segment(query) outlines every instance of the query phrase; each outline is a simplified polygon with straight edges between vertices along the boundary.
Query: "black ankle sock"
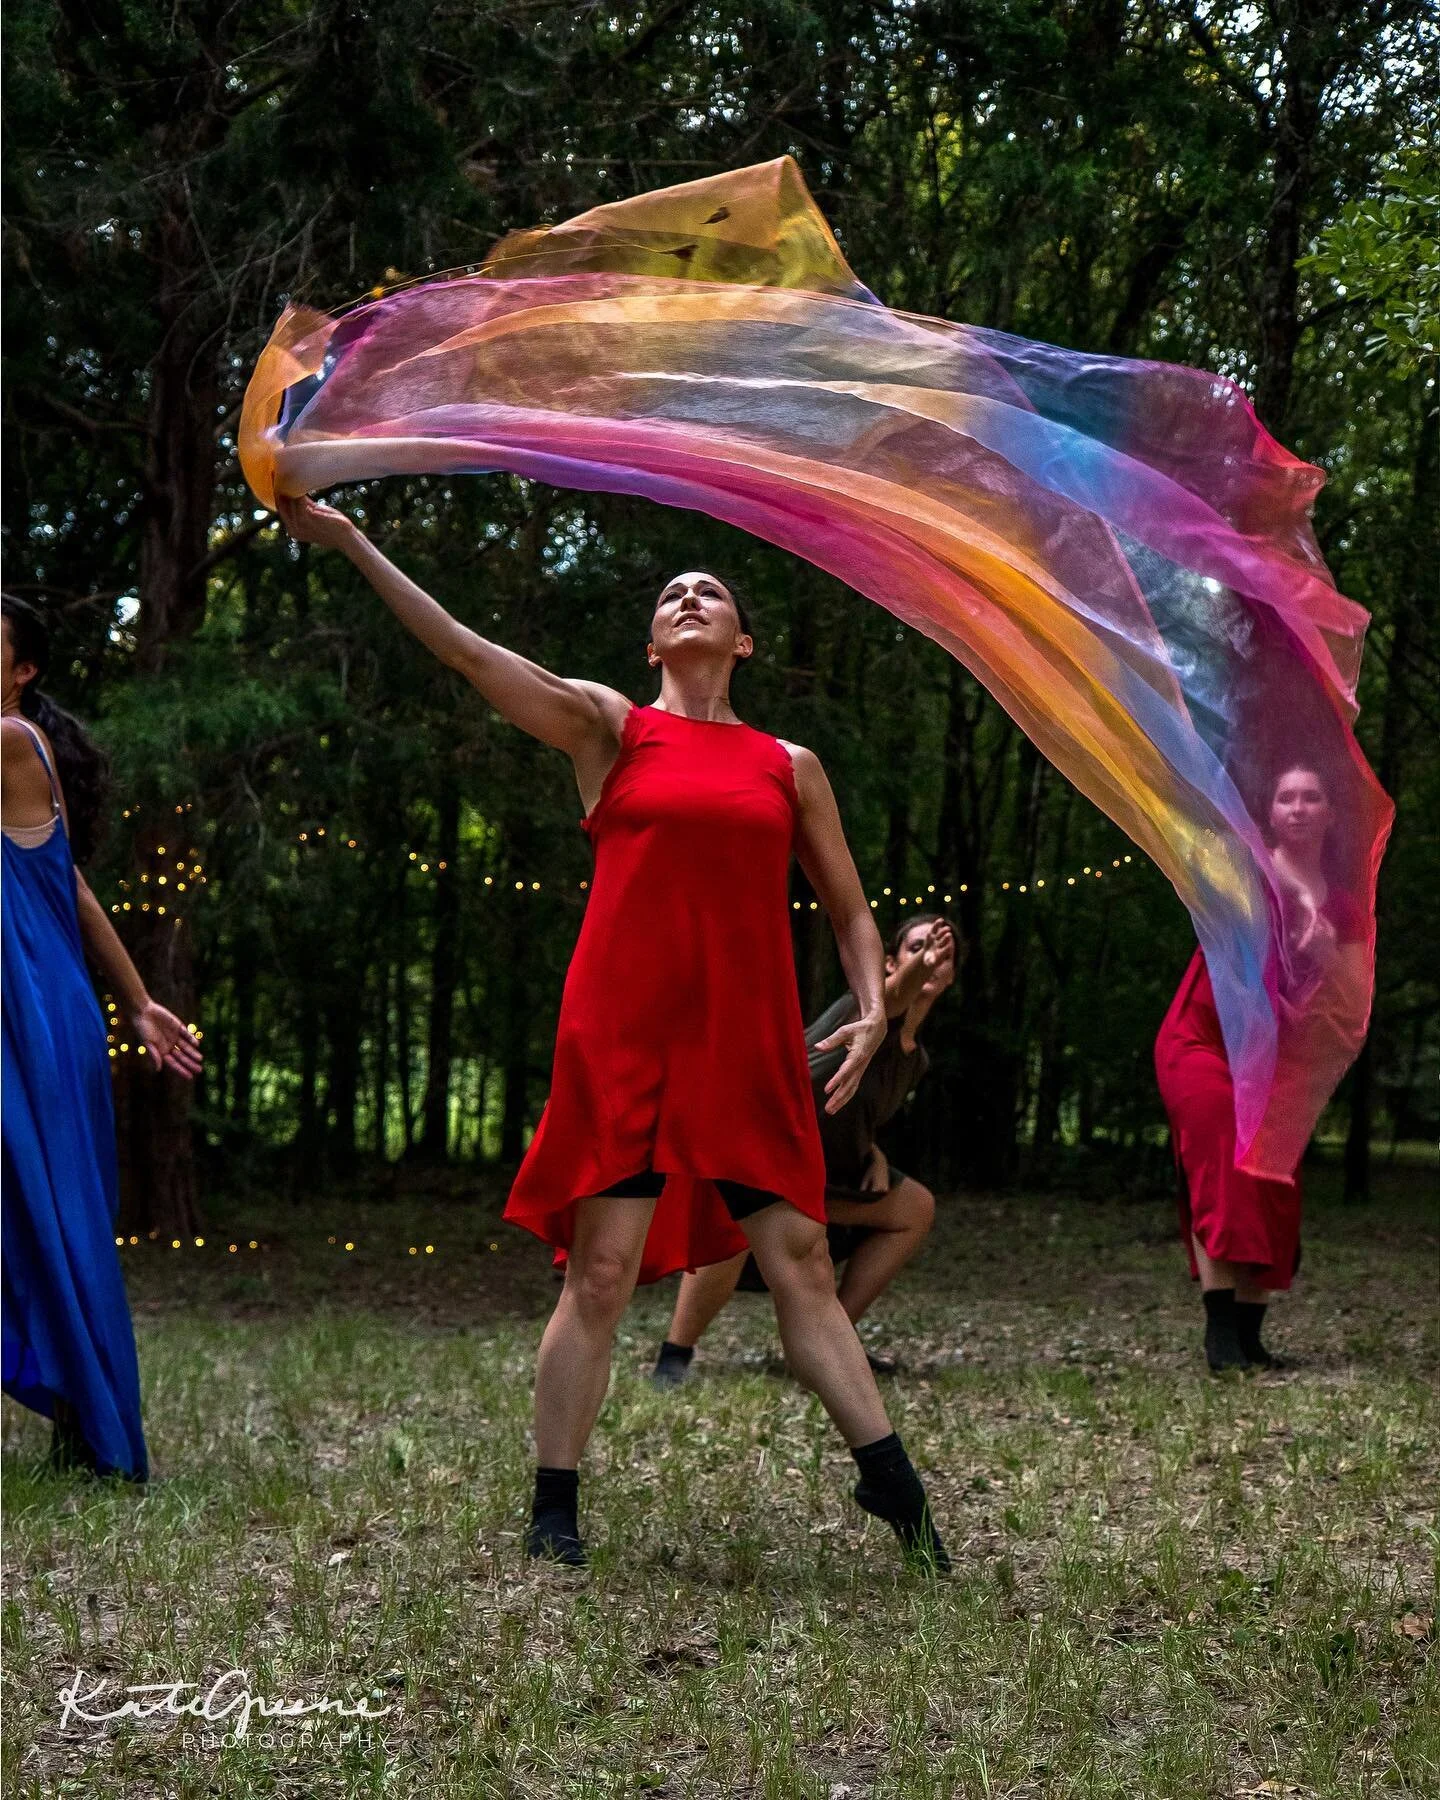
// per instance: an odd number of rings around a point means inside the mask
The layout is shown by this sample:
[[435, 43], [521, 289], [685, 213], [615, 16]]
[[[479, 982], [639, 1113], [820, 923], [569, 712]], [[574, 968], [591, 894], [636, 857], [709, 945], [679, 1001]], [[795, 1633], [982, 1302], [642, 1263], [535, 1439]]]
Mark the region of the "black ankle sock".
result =
[[1204, 1344], [1207, 1361], [1212, 1372], [1244, 1368], [1250, 1363], [1241, 1342], [1234, 1288], [1208, 1290], [1202, 1297], [1207, 1317]]
[[1235, 1310], [1238, 1338], [1243, 1353], [1250, 1362], [1264, 1366], [1273, 1365], [1277, 1360], [1261, 1341], [1261, 1330], [1267, 1310], [1267, 1303], [1241, 1302], [1237, 1300]]
[[578, 1529], [578, 1474], [577, 1470], [540, 1466], [537, 1470], [531, 1523], [526, 1535], [526, 1551], [530, 1557], [545, 1558], [571, 1566], [583, 1566], [586, 1560]]
[[853, 1495], [859, 1507], [891, 1525], [907, 1555], [922, 1559], [940, 1572], [948, 1572], [952, 1565], [934, 1525], [925, 1491], [897, 1433], [851, 1450], [861, 1475]]
[[650, 1376], [651, 1385], [661, 1389], [673, 1389], [682, 1386], [688, 1379], [694, 1352], [693, 1346], [682, 1346], [667, 1340], [663, 1341]]

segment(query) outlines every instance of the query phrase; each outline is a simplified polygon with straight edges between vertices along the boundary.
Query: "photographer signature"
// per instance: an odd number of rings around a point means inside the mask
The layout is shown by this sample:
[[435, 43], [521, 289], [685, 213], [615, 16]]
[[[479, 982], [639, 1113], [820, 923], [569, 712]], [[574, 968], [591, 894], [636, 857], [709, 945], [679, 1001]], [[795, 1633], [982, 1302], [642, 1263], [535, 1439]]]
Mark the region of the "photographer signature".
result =
[[110, 1710], [89, 1710], [111, 1684], [103, 1677], [83, 1693], [82, 1686], [88, 1678], [79, 1668], [57, 1696], [62, 1705], [61, 1729], [75, 1720], [100, 1725], [124, 1718], [145, 1719], [161, 1714], [201, 1719], [211, 1722], [230, 1721], [236, 1741], [246, 1738], [253, 1714], [262, 1719], [293, 1718], [315, 1714], [331, 1714], [343, 1718], [379, 1719], [394, 1709], [389, 1704], [372, 1711], [364, 1697], [354, 1703], [331, 1698], [308, 1701], [275, 1699], [251, 1693], [246, 1672], [235, 1667], [218, 1676], [207, 1691], [201, 1694], [198, 1683], [186, 1681], [132, 1685], [121, 1691], [130, 1696]]

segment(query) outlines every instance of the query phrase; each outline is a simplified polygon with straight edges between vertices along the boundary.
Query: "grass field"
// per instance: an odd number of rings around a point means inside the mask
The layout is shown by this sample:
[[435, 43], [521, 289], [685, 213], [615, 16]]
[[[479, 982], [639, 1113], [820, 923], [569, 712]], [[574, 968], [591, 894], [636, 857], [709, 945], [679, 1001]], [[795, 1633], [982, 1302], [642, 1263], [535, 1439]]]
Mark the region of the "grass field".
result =
[[[358, 1206], [234, 1213], [199, 1247], [127, 1246], [156, 1480], [146, 1492], [41, 1473], [42, 1423], [6, 1403], [5, 1791], [7, 1795], [800, 1796], [847, 1800], [887, 1797], [1440, 1795], [1440, 1698], [1433, 1629], [1437, 1535], [1436, 1254], [1433, 1174], [1397, 1171], [1366, 1212], [1336, 1207], [1315, 1179], [1303, 1279], [1270, 1335], [1302, 1362], [1266, 1379], [1208, 1379], [1167, 1203], [969, 1196], [945, 1203], [930, 1254], [875, 1311], [874, 1338], [907, 1364], [887, 1389], [894, 1419], [925, 1472], [957, 1566], [948, 1583], [901, 1573], [891, 1536], [849, 1502], [854, 1466], [817, 1406], [783, 1376], [765, 1297], [741, 1296], [702, 1351], [697, 1380], [660, 1395], [643, 1378], [671, 1301], [669, 1284], [641, 1296], [622, 1327], [613, 1386], [582, 1479], [582, 1512], [594, 1566], [583, 1574], [526, 1566], [519, 1548], [529, 1484], [528, 1407], [533, 1348], [555, 1290], [543, 1253], [478, 1206], [422, 1195]], [[60, 1726], [59, 1691], [78, 1669], [114, 1684], [89, 1710], [113, 1708], [128, 1683], [210, 1682], [235, 1665], [254, 1694], [304, 1701], [363, 1698], [382, 1718], [252, 1721], [245, 1741], [217, 1747], [193, 1717]]]

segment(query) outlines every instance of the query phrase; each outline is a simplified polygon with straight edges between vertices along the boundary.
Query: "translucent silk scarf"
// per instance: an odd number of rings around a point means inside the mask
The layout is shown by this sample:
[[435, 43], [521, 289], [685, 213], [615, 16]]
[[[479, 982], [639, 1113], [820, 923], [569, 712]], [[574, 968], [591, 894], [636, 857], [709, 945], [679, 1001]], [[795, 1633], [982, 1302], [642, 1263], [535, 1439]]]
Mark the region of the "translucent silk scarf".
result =
[[[722, 518], [831, 572], [957, 656], [1062, 772], [1163, 869], [1190, 913], [1206, 956], [1234, 1081], [1239, 1165], [1254, 1173], [1289, 1180], [1325, 1103], [1364, 1038], [1372, 991], [1375, 877], [1392, 813], [1350, 730], [1366, 613], [1335, 591], [1307, 518], [1323, 476], [1270, 438], [1233, 382], [1190, 368], [1092, 355], [886, 308], [855, 279], [792, 161], [784, 159], [595, 209], [563, 225], [505, 238], [479, 275], [428, 280], [330, 316], [292, 306], [280, 320], [248, 386], [241, 431], [242, 467], [261, 502], [381, 475], [505, 470], [567, 488], [626, 492]], [[1333, 807], [1325, 876], [1349, 932], [1311, 932], [1317, 903], [1272, 856], [1268, 818], [1277, 777], [1299, 764], [1319, 775]]]

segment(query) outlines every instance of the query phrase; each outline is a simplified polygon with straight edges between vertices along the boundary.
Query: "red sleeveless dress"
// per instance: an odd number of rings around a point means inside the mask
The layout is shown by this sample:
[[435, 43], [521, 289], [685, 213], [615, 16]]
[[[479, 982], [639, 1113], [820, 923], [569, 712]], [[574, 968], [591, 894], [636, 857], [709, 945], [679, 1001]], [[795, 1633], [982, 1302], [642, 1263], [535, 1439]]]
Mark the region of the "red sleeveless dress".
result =
[[645, 1246], [639, 1281], [727, 1259], [747, 1246], [713, 1183], [720, 1178], [775, 1193], [823, 1223], [825, 1169], [811, 1088], [789, 927], [788, 874], [799, 808], [791, 759], [778, 740], [748, 726], [701, 722], [641, 706], [627, 714], [619, 755], [585, 824], [596, 856], [589, 903], [567, 977], [560, 1011], [550, 1097], [509, 1197], [504, 1217], [559, 1248], [571, 1244], [577, 1202], [644, 1170], [667, 1176]]
[[[1289, 1182], [1256, 1177], [1236, 1168], [1233, 1084], [1204, 953], [1197, 948], [1163, 1021], [1154, 1047], [1157, 1078], [1170, 1123], [1179, 1183], [1179, 1220], [1192, 1275], [1199, 1277], [1191, 1233], [1211, 1259], [1258, 1267], [1258, 1285], [1277, 1292], [1289, 1289], [1299, 1265], [1302, 1195], [1298, 1174]], [[1321, 911], [1335, 927], [1341, 945], [1364, 940], [1365, 919], [1344, 893], [1334, 889]]]

